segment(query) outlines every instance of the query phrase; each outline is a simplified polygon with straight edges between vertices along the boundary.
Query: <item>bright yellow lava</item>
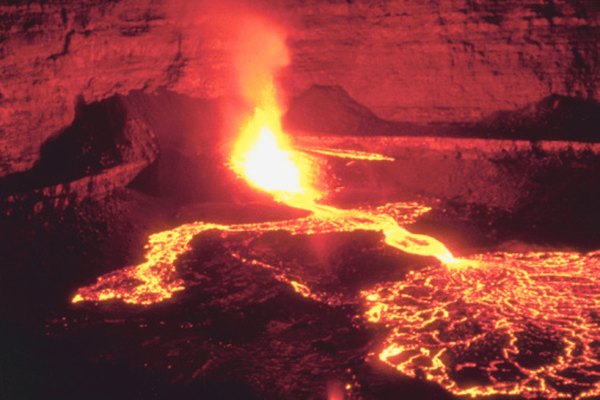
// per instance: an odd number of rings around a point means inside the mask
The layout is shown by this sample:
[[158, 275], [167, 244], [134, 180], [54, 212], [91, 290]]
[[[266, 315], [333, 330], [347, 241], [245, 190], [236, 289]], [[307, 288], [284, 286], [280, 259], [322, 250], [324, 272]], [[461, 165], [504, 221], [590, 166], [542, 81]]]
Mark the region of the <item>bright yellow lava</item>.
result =
[[[366, 320], [385, 325], [391, 332], [376, 357], [406, 375], [434, 381], [454, 394], [478, 396], [501, 394], [519, 394], [528, 398], [582, 397], [600, 395], [600, 298], [600, 257], [597, 252], [584, 255], [576, 253], [485, 254], [456, 260], [445, 245], [432, 237], [412, 233], [400, 226], [412, 223], [430, 208], [416, 203], [392, 203], [370, 208], [340, 209], [318, 203], [321, 194], [312, 183], [312, 165], [307, 154], [294, 150], [281, 128], [279, 111], [272, 86], [266, 89], [251, 118], [243, 128], [232, 152], [230, 163], [232, 170], [254, 187], [272, 194], [274, 199], [289, 206], [310, 211], [311, 215], [299, 219], [242, 224], [220, 224], [198, 221], [150, 235], [146, 247], [145, 262], [101, 276], [96, 283], [79, 289], [72, 299], [72, 303], [118, 299], [126, 303], [148, 305], [168, 299], [186, 286], [178, 275], [175, 264], [179, 256], [190, 250], [189, 244], [196, 235], [212, 230], [229, 233], [284, 231], [297, 235], [363, 230], [380, 232], [386, 244], [407, 253], [437, 258], [442, 263], [409, 274], [404, 281], [384, 283], [362, 293]], [[319, 301], [328, 301], [326, 294], [315, 293], [304, 283], [259, 260], [250, 260], [232, 252], [233, 257], [248, 265], [271, 269], [275, 278], [290, 285], [299, 295]], [[384, 156], [320, 148], [316, 153], [373, 161], [386, 160]]]
[[600, 250], [586, 254], [567, 252], [495, 253], [477, 255], [460, 260], [461, 268], [429, 267], [409, 273], [403, 281], [384, 283], [362, 293], [367, 309], [365, 315], [370, 322], [386, 325], [390, 332], [377, 356], [381, 360], [406, 375], [414, 377], [420, 376], [438, 383], [454, 394], [476, 397], [501, 394], [521, 396], [527, 398], [586, 398], [600, 395]]
[[376, 153], [362, 151], [345, 149], [337, 149], [318, 147], [303, 147], [301, 150], [308, 152], [345, 159], [357, 160], [370, 161], [395, 161], [395, 158]]
[[319, 197], [319, 193], [313, 187], [309, 181], [310, 162], [302, 153], [293, 151], [286, 135], [284, 135], [281, 128], [279, 107], [276, 105], [274, 86], [271, 84], [266, 87], [261, 96], [252, 116], [241, 130], [240, 134], [234, 146], [230, 160], [231, 169], [242, 177], [251, 185], [272, 194], [276, 201], [285, 202], [292, 198], [299, 200], [310, 202]]
[[[272, 194], [275, 199], [293, 207], [311, 211], [322, 219], [337, 220], [351, 219], [361, 221], [355, 229], [365, 229], [383, 232], [386, 244], [412, 254], [435, 257], [445, 263], [454, 263], [454, 258], [449, 250], [439, 241], [428, 236], [413, 234], [398, 225], [396, 221], [384, 215], [374, 215], [363, 210], [343, 210], [317, 203], [320, 194], [309, 179], [313, 176], [311, 169], [312, 165], [307, 156], [301, 152], [292, 149], [285, 134], [281, 130], [279, 108], [276, 101], [274, 86], [270, 84], [263, 92], [253, 116], [242, 130], [234, 148], [231, 158], [231, 168], [253, 186]], [[348, 157], [364, 159], [381, 160], [378, 154], [370, 157], [360, 152], [334, 150], [330, 151], [319, 149], [320, 152]]]
[[[377, 208], [344, 210], [316, 203], [322, 195], [311, 182], [313, 165], [307, 155], [292, 148], [280, 125], [280, 111], [276, 101], [274, 87], [271, 83], [264, 89], [252, 116], [243, 127], [233, 149], [230, 161], [231, 169], [252, 186], [272, 194], [274, 199], [292, 207], [312, 211], [311, 216], [294, 220], [248, 224], [221, 225], [199, 221], [149, 236], [145, 262], [101, 277], [96, 284], [79, 289], [73, 298], [73, 302], [119, 299], [131, 304], [151, 304], [170, 298], [173, 293], [184, 288], [184, 282], [176, 277], [175, 260], [189, 249], [189, 243], [194, 236], [209, 230], [220, 230], [224, 232], [252, 232], [259, 233], [282, 230], [295, 234], [306, 234], [363, 230], [378, 231], [383, 233], [386, 244], [412, 254], [435, 257], [446, 263], [454, 263], [454, 257], [442, 243], [431, 237], [411, 233], [398, 224], [412, 222], [421, 214], [430, 209], [421, 205], [406, 203], [388, 204]], [[296, 291], [302, 294], [310, 293], [299, 281], [289, 281]]]
[[[118, 299], [127, 303], [149, 305], [171, 298], [173, 293], [185, 289], [183, 280], [178, 277], [175, 262], [179, 256], [190, 250], [189, 244], [194, 237], [204, 232], [215, 230], [221, 231], [225, 234], [247, 232], [259, 234], [275, 231], [285, 231], [295, 235], [308, 235], [320, 233], [349, 232], [360, 230], [380, 231], [382, 225], [413, 224], [418, 217], [430, 209], [417, 203], [390, 203], [376, 208], [332, 211], [325, 208], [307, 217], [289, 220], [255, 223], [222, 225], [199, 221], [182, 225], [173, 229], [150, 235], [146, 248], [145, 262], [138, 265], [127, 267], [99, 277], [94, 284], [78, 289], [72, 300], [73, 304], [84, 301], [102, 301], [112, 299]], [[287, 282], [297, 289], [302, 283], [288, 279]], [[257, 261], [242, 260], [258, 266], [267, 266]], [[285, 276], [278, 276], [279, 280], [286, 281]], [[405, 247], [403, 243], [397, 243], [396, 247]], [[306, 293], [308, 289], [300, 291]]]
[[[252, 149], [245, 154], [240, 166], [244, 172], [244, 176], [254, 185], [270, 192], [293, 194], [297, 194], [303, 192], [300, 182], [300, 172], [296, 166], [290, 158], [290, 153], [280, 148], [277, 142], [277, 139], [268, 126], [264, 126], [258, 130], [258, 136]], [[260, 109], [256, 112], [262, 113]]]

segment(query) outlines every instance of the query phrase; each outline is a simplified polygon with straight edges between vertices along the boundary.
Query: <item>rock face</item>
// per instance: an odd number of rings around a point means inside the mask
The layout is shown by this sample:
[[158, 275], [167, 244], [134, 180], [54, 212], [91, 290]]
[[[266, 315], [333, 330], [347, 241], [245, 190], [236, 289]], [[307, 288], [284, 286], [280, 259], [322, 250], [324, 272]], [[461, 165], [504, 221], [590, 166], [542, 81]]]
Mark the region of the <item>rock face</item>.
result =
[[12, 174], [0, 180], [0, 217], [22, 211], [29, 214], [39, 212], [46, 208], [63, 209], [87, 199], [101, 199], [116, 188], [125, 186], [158, 157], [158, 149], [153, 131], [143, 119], [130, 110], [124, 100], [118, 97], [112, 97], [106, 100], [88, 105], [80, 104], [76, 107], [76, 114], [73, 123], [54, 137], [45, 142], [39, 151], [40, 156], [34, 167], [26, 171]]
[[470, 126], [473, 131], [485, 131], [492, 135], [500, 132], [502, 136], [511, 138], [526, 137], [533, 139], [563, 139], [585, 141], [598, 141], [600, 129], [600, 103], [590, 99], [582, 99], [557, 95], [551, 95], [535, 103], [513, 111], [502, 111], [496, 112]]
[[383, 118], [411, 122], [441, 122], [474, 120], [500, 109], [510, 110], [537, 101], [552, 93], [585, 97], [597, 97], [600, 70], [598, 65], [599, 9], [593, 2], [539, 1], [436, 1], [424, 2], [410, 1], [364, 2], [358, 1], [347, 4], [311, 2], [297, 8], [295, 13], [302, 26], [293, 42], [294, 61], [290, 68], [291, 92], [295, 92], [309, 81], [325, 85], [340, 85], [355, 99]]
[[289, 101], [288, 110], [283, 119], [284, 127], [294, 135], [314, 134], [370, 136], [408, 136], [467, 137], [524, 140], [556, 140], [596, 142], [600, 139], [600, 102], [594, 100], [554, 94], [515, 110], [494, 112], [476, 121], [425, 123], [402, 122], [382, 119], [352, 98], [339, 86], [314, 85]]
[[[355, 99], [380, 117], [414, 123], [473, 121], [499, 110], [514, 110], [553, 94], [597, 99], [599, 71], [598, 51], [600, 11], [594, 2], [578, 1], [468, 1], [446, 2], [390, 1], [312, 1], [280, 0], [252, 6], [288, 28], [292, 62], [280, 80], [288, 95], [294, 96], [314, 84], [341, 86]], [[0, 177], [27, 170], [39, 160], [41, 146], [73, 121], [78, 98], [88, 103], [136, 89], [150, 91], [163, 86], [177, 92], [207, 99], [235, 94], [235, 81], [230, 60], [231, 34], [214, 27], [215, 13], [202, 5], [192, 7], [186, 1], [112, 0], [87, 0], [74, 3], [55, 0], [5, 3], [0, 8]], [[239, 3], [216, 12], [228, 14], [242, 8]]]
[[283, 119], [284, 127], [295, 134], [299, 131], [309, 133], [319, 132], [327, 134], [350, 135], [358, 135], [362, 136], [379, 135], [416, 134], [417, 125], [409, 123], [387, 121], [379, 117], [366, 107], [352, 99], [344, 89], [339, 86], [330, 86], [314, 85], [291, 99], [288, 106], [288, 110]]
[[[169, 80], [168, 73], [178, 52], [177, 37], [164, 33], [159, 26], [161, 19], [143, 1], [129, 6], [109, 1], [83, 1], [74, 6], [56, 2], [1, 6], [0, 17], [2, 21], [0, 61], [0, 176], [30, 169], [38, 159], [41, 145], [73, 121], [78, 97], [87, 103], [104, 99], [116, 93], [152, 85], [152, 83], [167, 84]], [[150, 30], [152, 25], [153, 37], [142, 35]]]

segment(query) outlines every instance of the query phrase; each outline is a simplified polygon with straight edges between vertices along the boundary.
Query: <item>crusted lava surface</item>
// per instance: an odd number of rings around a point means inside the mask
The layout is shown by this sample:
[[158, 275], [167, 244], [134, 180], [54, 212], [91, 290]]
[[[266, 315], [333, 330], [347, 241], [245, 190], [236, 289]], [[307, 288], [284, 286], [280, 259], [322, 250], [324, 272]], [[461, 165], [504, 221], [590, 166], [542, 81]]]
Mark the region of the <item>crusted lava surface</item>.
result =
[[[18, 397], [36, 397], [42, 394], [61, 397], [124, 398], [134, 395], [222, 398], [318, 398], [339, 387], [354, 398], [384, 397], [402, 390], [418, 396], [446, 396], [440, 388], [390, 373], [381, 363], [367, 364], [365, 359], [385, 330], [364, 322], [359, 292], [381, 280], [400, 279], [411, 269], [426, 265], [431, 259], [407, 255], [383, 244], [381, 234], [363, 231], [293, 236], [285, 232], [223, 234], [217, 231], [202, 232], [191, 241], [191, 250], [180, 257], [176, 264], [187, 289], [168, 300], [151, 306], [127, 305], [115, 300], [97, 303], [69, 304], [67, 295], [97, 275], [140, 259], [144, 235], [155, 228], [175, 225], [191, 215], [211, 214], [216, 221], [255, 221], [262, 218], [285, 219], [297, 216], [298, 212], [281, 206], [209, 204], [179, 208], [125, 190], [101, 205], [88, 204], [68, 214], [42, 216], [43, 226], [19, 230], [19, 236], [33, 244], [34, 252], [17, 245], [3, 249], [11, 267], [3, 281], [3, 320], [7, 320], [4, 363], [8, 371], [6, 394]], [[300, 295], [288, 281], [281, 281], [282, 274], [291, 279], [297, 276], [324, 299], [320, 301]], [[268, 262], [273, 268], [247, 264], [239, 256]]]
[[[8, 262], [2, 281], [2, 314], [5, 324], [2, 362], [7, 371], [5, 393], [12, 398], [47, 396], [102, 398], [130, 398], [134, 396], [192, 398], [321, 398], [341, 390], [349, 398], [408, 398], [452, 398], [451, 394], [416, 373], [398, 373], [394, 367], [407, 367], [392, 357], [380, 359], [387, 346], [395, 352], [393, 328], [400, 322], [395, 310], [406, 306], [392, 299], [389, 311], [378, 316], [388, 324], [376, 323], [370, 303], [385, 302], [390, 289], [406, 282], [400, 289], [417, 299], [428, 294], [410, 291], [422, 274], [424, 278], [438, 261], [432, 258], [411, 256], [384, 244], [380, 232], [362, 231], [296, 235], [283, 231], [225, 233], [210, 229], [193, 237], [189, 249], [175, 261], [178, 275], [185, 283], [185, 290], [174, 293], [174, 297], [150, 306], [125, 304], [118, 300], [70, 304], [69, 298], [80, 286], [90, 284], [96, 276], [142, 261], [144, 243], [148, 234], [199, 219], [211, 219], [217, 223], [250, 223], [301, 218], [305, 213], [268, 203], [174, 205], [127, 189], [101, 204], [90, 203], [64, 214], [40, 216], [41, 224], [13, 219], [8, 222], [20, 227], [4, 238], [3, 254]], [[470, 242], [469, 254], [497, 248], [515, 252], [541, 249], [539, 245], [510, 242], [501, 245], [490, 232], [497, 215], [438, 207], [410, 228], [416, 232], [438, 232], [454, 249]], [[532, 348], [524, 366], [533, 369], [548, 363], [545, 349], [561, 348], [555, 337], [538, 335], [531, 329], [532, 337], [518, 339], [540, 345]], [[460, 383], [478, 378], [469, 369], [462, 368]], [[449, 298], [442, 292], [437, 292], [432, 308]], [[463, 332], [476, 335], [476, 325]], [[454, 305], [460, 314], [461, 298]], [[381, 298], [369, 297], [375, 291]], [[292, 281], [304, 283], [294, 287]], [[424, 304], [422, 314], [429, 312]]]

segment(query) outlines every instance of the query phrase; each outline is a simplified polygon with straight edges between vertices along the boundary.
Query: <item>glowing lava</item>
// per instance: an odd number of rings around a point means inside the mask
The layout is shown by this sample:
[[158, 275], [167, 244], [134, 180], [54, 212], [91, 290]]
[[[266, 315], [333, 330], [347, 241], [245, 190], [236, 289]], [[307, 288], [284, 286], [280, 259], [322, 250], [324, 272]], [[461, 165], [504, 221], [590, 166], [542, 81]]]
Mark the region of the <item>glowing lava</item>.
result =
[[[254, 113], [242, 128], [232, 151], [230, 162], [231, 169], [253, 187], [270, 193], [277, 202], [312, 212], [307, 217], [290, 220], [243, 224], [220, 224], [198, 221], [150, 235], [146, 247], [145, 262], [101, 276], [96, 283], [79, 289], [72, 299], [72, 303], [118, 299], [126, 303], [148, 305], [168, 299], [186, 286], [178, 274], [176, 263], [179, 256], [190, 250], [190, 242], [197, 235], [212, 230], [221, 231], [223, 235], [246, 232], [258, 235], [272, 231], [285, 231], [295, 235], [363, 230], [380, 232], [385, 243], [407, 253], [438, 258], [441, 263], [409, 274], [404, 281], [381, 284], [361, 294], [366, 306], [365, 319], [385, 325], [391, 331], [378, 355], [379, 359], [406, 375], [434, 381], [458, 395], [520, 394], [526, 396], [560, 397], [600, 395], [600, 335], [599, 330], [600, 256], [599, 252], [582, 255], [575, 253], [485, 254], [457, 261], [443, 243], [429, 236], [413, 234], [400, 226], [413, 222], [430, 208], [414, 203], [394, 203], [372, 208], [340, 209], [317, 203], [323, 196], [313, 183], [314, 167], [306, 153], [295, 150], [281, 128], [280, 120], [281, 112], [276, 100], [272, 76], [260, 73], [261, 79], [251, 80], [246, 92], [254, 101]], [[246, 259], [233, 252], [233, 257], [248, 265], [274, 270], [276, 279], [288, 283], [300, 295], [319, 301], [327, 297], [314, 292], [304, 283], [259, 260]], [[325, 155], [368, 161], [394, 161], [386, 156], [348, 150], [317, 148], [306, 151]], [[261, 83], [259, 91], [254, 90], [257, 81]], [[281, 44], [276, 43], [273, 48], [279, 51]]]
[[357, 160], [372, 161], [396, 161], [393, 157], [386, 156], [382, 154], [362, 151], [355, 150], [341, 149], [337, 149], [318, 147], [304, 147], [300, 149], [310, 153], [314, 153], [334, 157], [345, 159]]
[[[353, 230], [363, 229], [383, 232], [387, 244], [406, 252], [419, 255], [435, 257], [446, 263], [455, 262], [452, 254], [442, 243], [428, 236], [413, 234], [401, 227], [389, 216], [358, 209], [344, 210], [315, 203], [320, 195], [309, 180], [312, 175], [310, 161], [304, 153], [292, 149], [281, 129], [279, 119], [280, 115], [272, 83], [262, 93], [259, 107], [257, 107], [252, 118], [244, 128], [235, 146], [231, 159], [232, 169], [255, 187], [273, 194], [275, 199], [293, 207], [311, 211], [320, 219], [339, 222], [352, 221]], [[340, 153], [345, 155], [357, 156], [351, 152]], [[361, 159], [371, 159], [363, 153]], [[334, 150], [329, 153], [340, 154], [339, 150]], [[373, 155], [373, 159], [380, 159], [377, 155]]]
[[[399, 222], [405, 224], [414, 223], [418, 217], [430, 209], [417, 203], [391, 203], [376, 208], [345, 211], [340, 210], [335, 214], [323, 211], [304, 218], [271, 222], [226, 225], [209, 223], [199, 221], [183, 225], [176, 228], [151, 235], [146, 246], [145, 262], [135, 266], [130, 266], [102, 276], [92, 285], [78, 289], [72, 300], [73, 303], [84, 301], [99, 301], [118, 299], [127, 303], [148, 305], [171, 298], [174, 293], [184, 289], [184, 281], [178, 277], [175, 262], [179, 256], [190, 250], [189, 244], [194, 237], [206, 231], [219, 230], [225, 234], [247, 232], [259, 234], [272, 231], [285, 231], [295, 235], [307, 235], [319, 233], [348, 232], [359, 230], [381, 230], [381, 224], [393, 226]], [[289, 280], [294, 289], [299, 287], [299, 282], [295, 285]], [[250, 264], [267, 266], [256, 261]]]
[[564, 252], [532, 253], [501, 253], [483, 254], [460, 260], [461, 268], [433, 266], [409, 273], [403, 281], [380, 284], [362, 294], [368, 309], [365, 314], [369, 321], [383, 324], [391, 331], [377, 357], [405, 375], [424, 378], [438, 383], [454, 394], [477, 396], [504, 394], [535, 398], [582, 398], [600, 395], [600, 251], [586, 254]]
[[305, 202], [310, 202], [319, 197], [319, 193], [315, 190], [309, 181], [310, 162], [304, 154], [292, 150], [287, 137], [283, 134], [280, 123], [280, 110], [276, 103], [274, 86], [270, 81], [261, 94], [257, 105], [252, 116], [241, 130], [240, 134], [234, 146], [230, 161], [231, 169], [242, 177], [251, 185], [272, 194], [277, 201], [287, 202], [292, 196], [297, 203], [301, 198]]
[[[190, 249], [189, 243], [197, 235], [210, 230], [219, 230], [225, 234], [247, 232], [257, 234], [281, 230], [295, 235], [366, 230], [382, 232], [385, 244], [413, 254], [436, 257], [444, 263], [412, 272], [402, 281], [381, 284], [361, 294], [367, 308], [364, 315], [367, 320], [385, 325], [391, 331], [377, 357], [407, 376], [421, 377], [438, 383], [454, 394], [478, 396], [504, 394], [552, 398], [571, 396], [586, 397], [600, 394], [600, 316], [600, 253], [581, 254], [575, 253], [486, 254], [456, 260], [442, 243], [428, 236], [412, 234], [399, 225], [412, 223], [430, 208], [414, 203], [391, 203], [379, 207], [344, 210], [318, 204], [315, 199], [320, 195], [305, 177], [311, 165], [307, 157], [294, 151], [281, 132], [276, 113], [258, 108], [244, 129], [231, 158], [232, 169], [255, 187], [272, 193], [277, 201], [313, 212], [309, 217], [273, 222], [222, 225], [198, 221], [151, 235], [148, 242], [145, 262], [100, 277], [95, 284], [79, 289], [73, 298], [73, 302], [119, 299], [130, 304], [152, 304], [172, 297], [173, 293], [184, 289], [184, 281], [178, 277], [175, 265], [177, 258]], [[273, 270], [275, 279], [287, 283], [300, 295], [318, 301], [327, 301], [326, 294], [315, 293], [304, 283], [259, 260], [247, 259], [233, 252], [233, 257], [248, 265]]]
[[[443, 262], [450, 263], [455, 262], [452, 254], [442, 243], [431, 237], [411, 233], [400, 226], [399, 221], [412, 221], [429, 208], [422, 206], [408, 207], [402, 203], [386, 205], [378, 208], [344, 210], [316, 203], [322, 195], [311, 182], [313, 164], [305, 153], [294, 150], [282, 130], [280, 122], [281, 113], [272, 78], [262, 79], [265, 85], [255, 99], [256, 106], [253, 114], [242, 128], [233, 148], [230, 160], [230, 168], [254, 187], [272, 194], [275, 200], [295, 208], [311, 211], [310, 217], [287, 221], [223, 225], [199, 221], [151, 235], [147, 244], [146, 261], [140, 265], [134, 266], [100, 277], [94, 285], [79, 289], [73, 298], [73, 302], [119, 299], [131, 304], [151, 304], [170, 298], [174, 292], [184, 289], [184, 282], [177, 277], [175, 262], [180, 255], [190, 250], [189, 243], [193, 237], [203, 232], [214, 229], [226, 232], [249, 232], [262, 233], [280, 229], [295, 234], [303, 234], [365, 230], [382, 232], [388, 245], [413, 254], [436, 257]], [[301, 284], [295, 281], [289, 281], [299, 293], [309, 293], [309, 288], [300, 290]], [[398, 209], [411, 210], [414, 214], [406, 216], [399, 215]], [[379, 155], [368, 156], [364, 151], [360, 156], [364, 159], [380, 159]], [[329, 153], [347, 155], [352, 153], [332, 149]]]

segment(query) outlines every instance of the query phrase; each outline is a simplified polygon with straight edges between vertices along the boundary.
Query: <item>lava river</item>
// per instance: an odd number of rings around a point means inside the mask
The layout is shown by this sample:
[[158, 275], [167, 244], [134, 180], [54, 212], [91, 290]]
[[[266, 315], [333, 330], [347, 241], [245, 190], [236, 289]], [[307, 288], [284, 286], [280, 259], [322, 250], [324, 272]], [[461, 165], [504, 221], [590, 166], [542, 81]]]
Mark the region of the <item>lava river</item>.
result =
[[[272, 195], [275, 200], [291, 207], [309, 211], [309, 216], [290, 220], [237, 224], [221, 224], [199, 221], [150, 235], [146, 247], [145, 261], [99, 277], [95, 283], [77, 290], [71, 302], [117, 300], [136, 305], [149, 305], [169, 299], [186, 287], [176, 268], [178, 257], [190, 250], [191, 239], [204, 232], [218, 230], [224, 236], [244, 232], [260, 235], [272, 231], [284, 231], [294, 235], [305, 235], [362, 230], [380, 232], [386, 244], [407, 253], [437, 258], [437, 264], [410, 273], [400, 282], [382, 282], [360, 294], [364, 310], [364, 323], [383, 324], [390, 334], [371, 355], [405, 375], [436, 382], [455, 395], [482, 396], [500, 394], [513, 394], [531, 398], [590, 397], [600, 395], [600, 251], [584, 254], [574, 252], [502, 253], [477, 254], [462, 258], [454, 257], [444, 244], [432, 237], [412, 233], [402, 227], [415, 221], [430, 208], [417, 203], [393, 203], [372, 207], [341, 209], [318, 203], [322, 195], [311, 178], [313, 170], [310, 153], [374, 162], [391, 161], [384, 155], [323, 148], [295, 150], [282, 131], [273, 87], [269, 86], [264, 92], [253, 115], [242, 129], [231, 155], [230, 164], [232, 170], [249, 184]], [[318, 301], [329, 302], [328, 294], [315, 292], [302, 280], [277, 271], [276, 278], [291, 285], [299, 295]], [[273, 268], [262, 261], [231, 254], [248, 265]]]

